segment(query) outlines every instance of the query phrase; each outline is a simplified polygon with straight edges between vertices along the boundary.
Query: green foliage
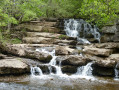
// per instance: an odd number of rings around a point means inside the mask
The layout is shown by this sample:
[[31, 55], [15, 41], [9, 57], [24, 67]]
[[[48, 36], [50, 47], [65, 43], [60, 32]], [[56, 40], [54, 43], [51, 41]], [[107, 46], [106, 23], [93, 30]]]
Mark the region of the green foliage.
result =
[[113, 24], [115, 20], [115, 18], [116, 20], [118, 16], [117, 13], [119, 13], [119, 8], [118, 10], [119, 6], [119, 1], [117, 0], [91, 0], [90, 2], [86, 2], [90, 0], [84, 0], [84, 1], [80, 9], [79, 8], [80, 12], [80, 16], [86, 19], [87, 19], [87, 21], [95, 23], [100, 27], [101, 27], [107, 24]]
[[9, 24], [17, 24], [24, 21], [28, 21], [38, 17], [41, 15], [42, 15], [42, 13], [40, 9], [40, 6], [43, 4], [42, 1], [38, 0], [0, 0], [0, 26], [7, 26]]
[[107, 24], [113, 24], [115, 19], [117, 19], [117, 18], [119, 14], [119, 0], [0, 0], [0, 26], [7, 26], [8, 28], [9, 29], [12, 24], [18, 24], [22, 22], [32, 20], [40, 17], [44, 17], [51, 18], [49, 17], [62, 18], [83, 18], [87, 20], [89, 22], [95, 23], [96, 24], [100, 27]]
[[42, 6], [43, 9], [42, 9], [45, 14], [43, 14], [47, 17], [53, 17], [62, 18], [66, 18], [75, 17], [79, 12], [78, 13], [77, 9], [80, 8], [82, 3], [81, 4], [82, 0], [45, 0], [45, 4], [43, 8]]
[[17, 44], [22, 43], [22, 42], [23, 41], [18, 38], [11, 38], [11, 35], [9, 34], [4, 35], [6, 34], [3, 35], [0, 31], [0, 42], [5, 43]]

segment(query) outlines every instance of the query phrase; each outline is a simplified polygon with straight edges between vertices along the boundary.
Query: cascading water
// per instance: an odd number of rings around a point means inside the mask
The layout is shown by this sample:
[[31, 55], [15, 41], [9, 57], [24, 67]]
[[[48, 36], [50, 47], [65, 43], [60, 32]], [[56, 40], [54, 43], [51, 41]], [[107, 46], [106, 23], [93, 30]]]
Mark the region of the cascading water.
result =
[[91, 44], [90, 43], [85, 37], [91, 35], [93, 35], [95, 39], [99, 41], [100, 43], [100, 33], [97, 31], [99, 30], [94, 24], [94, 27], [93, 27], [88, 23], [86, 22], [82, 19], [79, 20], [75, 19], [67, 19], [69, 20], [64, 20], [64, 29], [67, 35], [68, 36], [73, 37], [77, 37], [77, 41], [81, 41], [80, 42]]
[[91, 67], [93, 63], [94, 62], [91, 62], [89, 63], [85, 66], [80, 67], [77, 69], [77, 73], [75, 74], [82, 76], [92, 76], [92, 67]]
[[[74, 75], [69, 76], [65, 74], [62, 73], [61, 66], [61, 62], [60, 60], [58, 65], [56, 64], [56, 60], [57, 56], [55, 56], [55, 49], [54, 49], [51, 51], [47, 51], [47, 50], [43, 48], [38, 48], [40, 49], [36, 49], [36, 51], [47, 53], [48, 53], [53, 57], [51, 61], [47, 64], [48, 66], [48, 67], [50, 74], [48, 75], [54, 75], [66, 77], [68, 76], [69, 77], [74, 77], [72, 76]], [[89, 63], [85, 66], [83, 66], [77, 69], [77, 72], [74, 76], [79, 76], [80, 77], [87, 78], [87, 76], [92, 76], [92, 67], [90, 66], [94, 63], [90, 62], [92, 63]], [[39, 67], [35, 66], [36, 67], [31, 67], [31, 75], [34, 76], [39, 76], [37, 75], [41, 76], [45, 74], [42, 73], [42, 71]], [[55, 75], [52, 70], [53, 70], [53, 66], [56, 70], [56, 71]]]
[[119, 63], [115, 66], [114, 72], [115, 70], [115, 80], [119, 80], [119, 69], [118, 71], [117, 67]]
[[[56, 75], [62, 75], [63, 74], [61, 70], [61, 61], [58, 66], [57, 64], [56, 66], [56, 60], [57, 56], [55, 56], [55, 50], [54, 48], [51, 52], [46, 50], [47, 49], [41, 48], [35, 50], [37, 51], [47, 53], [51, 55], [53, 57], [51, 61], [47, 64], [48, 66], [49, 72], [50, 70], [50, 75], [54, 74], [52, 73], [52, 69], [54, 69], [51, 67], [55, 67], [56, 71]], [[41, 71], [40, 67], [34, 66], [36, 67], [31, 67], [31, 73], [32, 75], [36, 75], [37, 72], [39, 73], [37, 75], [43, 75], [42, 70]]]
[[31, 65], [31, 74], [32, 76], [37, 75], [38, 76], [39, 74], [39, 76], [43, 75], [42, 70], [38, 67], [37, 66], [33, 67]]

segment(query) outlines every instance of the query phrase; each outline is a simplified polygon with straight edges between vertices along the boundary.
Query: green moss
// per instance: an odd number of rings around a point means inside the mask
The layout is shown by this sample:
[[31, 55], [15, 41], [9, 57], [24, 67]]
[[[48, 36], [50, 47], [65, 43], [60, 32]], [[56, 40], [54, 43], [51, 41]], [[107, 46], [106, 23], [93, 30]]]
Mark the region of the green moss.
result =
[[59, 39], [68, 39], [69, 37], [65, 35], [61, 35], [60, 34]]

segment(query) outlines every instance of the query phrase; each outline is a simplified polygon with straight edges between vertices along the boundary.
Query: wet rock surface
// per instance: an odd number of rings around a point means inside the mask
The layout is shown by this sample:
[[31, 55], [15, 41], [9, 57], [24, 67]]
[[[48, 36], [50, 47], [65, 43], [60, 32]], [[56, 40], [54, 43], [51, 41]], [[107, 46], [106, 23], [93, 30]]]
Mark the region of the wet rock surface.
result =
[[62, 66], [61, 68], [63, 73], [68, 73], [73, 74], [77, 72], [77, 67], [75, 66], [65, 65], [67, 66]]
[[91, 67], [93, 67], [93, 72], [92, 70], [93, 74], [93, 75], [100, 76], [109, 76], [114, 77], [115, 75], [115, 73], [114, 68], [111, 68], [99, 66], [95, 64]]
[[67, 56], [58, 56], [56, 59], [57, 62], [60, 62], [61, 60], [61, 64], [64, 65], [78, 66], [81, 66], [86, 64], [88, 62], [85, 60], [86, 59], [80, 56], [73, 55], [69, 55]]

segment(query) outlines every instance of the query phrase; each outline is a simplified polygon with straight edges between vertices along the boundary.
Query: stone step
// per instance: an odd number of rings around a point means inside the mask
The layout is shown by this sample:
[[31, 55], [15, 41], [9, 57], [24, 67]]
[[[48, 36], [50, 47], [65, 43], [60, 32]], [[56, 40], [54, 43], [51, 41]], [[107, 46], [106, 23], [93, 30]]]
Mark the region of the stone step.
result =
[[54, 35], [54, 33], [40, 32], [27, 32], [26, 35], [28, 37], [43, 37], [48, 38], [61, 39], [72, 40], [76, 40], [76, 38], [70, 37], [66, 35], [61, 34], [57, 34], [55, 33]]
[[24, 43], [37, 44], [56, 44], [61, 43], [69, 45], [76, 45], [77, 41], [73, 40], [63, 40], [51, 38], [37, 37], [24, 37], [23, 40]]
[[84, 46], [83, 53], [86, 54], [94, 55], [98, 56], [102, 56], [106, 57], [110, 56], [113, 51], [112, 49], [111, 49], [98, 48], [92, 47]]
[[20, 25], [15, 27], [14, 29], [18, 30], [25, 29], [28, 31], [35, 32], [44, 32], [57, 33], [66, 33], [64, 31], [58, 28], [51, 26], [45, 25], [47, 26], [37, 25], [32, 25], [28, 24], [30, 25], [25, 24], [27, 25], [22, 24]]

